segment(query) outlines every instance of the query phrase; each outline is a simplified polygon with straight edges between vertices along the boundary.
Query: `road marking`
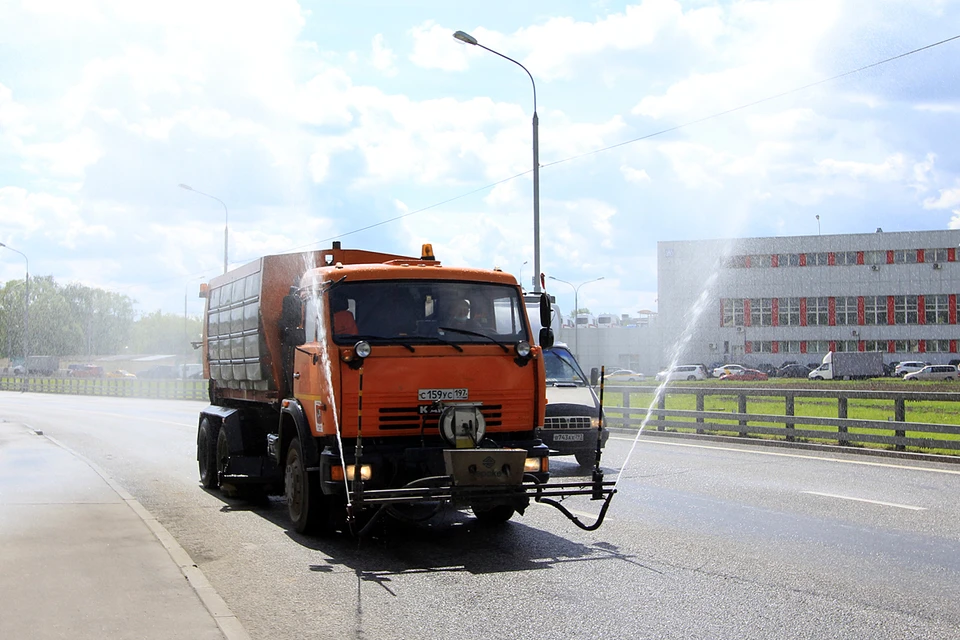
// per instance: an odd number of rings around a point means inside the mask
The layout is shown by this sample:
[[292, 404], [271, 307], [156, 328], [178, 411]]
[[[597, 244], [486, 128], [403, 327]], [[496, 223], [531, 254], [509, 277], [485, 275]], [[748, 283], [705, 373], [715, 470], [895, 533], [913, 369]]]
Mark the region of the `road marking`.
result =
[[[927, 467], [911, 466], [855, 460], [849, 460], [810, 455], [765, 451], [748, 450], [732, 447], [714, 446], [698, 444], [691, 444], [672, 442], [664, 442], [646, 439], [645, 443], [669, 446], [712, 449], [760, 455], [809, 459], [846, 464], [881, 467], [915, 471], [923, 471], [953, 475], [960, 475], [960, 470], [939, 469]], [[611, 435], [610, 440], [619, 440], [627, 442], [633, 442], [635, 438], [622, 438]]]
[[926, 508], [917, 506], [865, 499], [813, 491], [802, 491], [801, 493], [839, 499], [893, 507], [917, 511], [921, 511], [926, 510]]

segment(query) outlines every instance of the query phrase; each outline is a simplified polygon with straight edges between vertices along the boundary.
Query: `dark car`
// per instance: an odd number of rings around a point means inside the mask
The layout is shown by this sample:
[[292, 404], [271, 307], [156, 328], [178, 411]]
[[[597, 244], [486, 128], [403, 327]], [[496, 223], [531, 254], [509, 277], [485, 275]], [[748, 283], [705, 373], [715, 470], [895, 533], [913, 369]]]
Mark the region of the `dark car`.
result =
[[756, 369], [770, 376], [777, 376], [777, 368], [771, 364], [767, 363], [757, 364]]
[[602, 448], [610, 435], [606, 428], [599, 430], [600, 402], [572, 353], [561, 343], [556, 343], [552, 348], [543, 350], [543, 358], [546, 375], [546, 389], [547, 401], [545, 420], [541, 433], [543, 442], [551, 448], [551, 455], [574, 455], [581, 466], [589, 467], [595, 464], [598, 437]]
[[778, 370], [776, 376], [784, 378], [807, 378], [811, 369], [805, 365], [797, 363], [785, 365]]
[[719, 380], [745, 381], [758, 380], [768, 380], [768, 375], [761, 371], [754, 369], [743, 369], [745, 370], [728, 373], [721, 376]]

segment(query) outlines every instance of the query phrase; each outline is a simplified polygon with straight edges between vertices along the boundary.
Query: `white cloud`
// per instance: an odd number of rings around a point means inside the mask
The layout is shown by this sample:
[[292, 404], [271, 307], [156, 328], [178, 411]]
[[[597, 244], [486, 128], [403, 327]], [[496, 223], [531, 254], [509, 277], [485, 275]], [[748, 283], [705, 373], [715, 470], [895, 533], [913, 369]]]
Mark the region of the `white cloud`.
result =
[[626, 181], [636, 184], [648, 184], [651, 182], [651, 178], [644, 169], [637, 169], [624, 165], [619, 168], [620, 169], [620, 170]]
[[937, 198], [928, 198], [924, 200], [923, 205], [925, 209], [945, 209], [960, 206], [960, 186], [949, 189], [941, 189]]
[[449, 71], [464, 71], [467, 67], [467, 49], [473, 46], [456, 41], [452, 36], [455, 30], [441, 26], [432, 21], [428, 21], [411, 29], [409, 33], [414, 42], [413, 50], [409, 57], [410, 61], [417, 66], [427, 69], [439, 69]]
[[906, 164], [904, 156], [898, 153], [888, 157], [884, 162], [875, 164], [853, 161], [846, 161], [830, 159], [822, 160], [816, 164], [823, 175], [834, 175], [847, 176], [852, 178], [888, 182], [902, 179], [906, 174]]
[[396, 55], [385, 43], [383, 35], [378, 33], [374, 37], [372, 43], [371, 63], [377, 69], [387, 76], [395, 76], [398, 72], [396, 66]]

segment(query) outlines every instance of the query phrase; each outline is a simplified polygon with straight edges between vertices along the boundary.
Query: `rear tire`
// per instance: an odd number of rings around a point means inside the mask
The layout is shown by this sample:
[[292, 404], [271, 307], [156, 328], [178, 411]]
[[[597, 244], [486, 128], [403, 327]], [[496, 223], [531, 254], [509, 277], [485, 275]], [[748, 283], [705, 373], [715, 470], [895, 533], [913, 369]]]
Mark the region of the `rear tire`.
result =
[[580, 466], [590, 468], [596, 466], [596, 451], [591, 451], [589, 452], [581, 452], [575, 453], [575, 458]]
[[515, 509], [511, 506], [502, 504], [486, 508], [473, 508], [473, 512], [478, 521], [486, 525], [498, 525], [506, 523], [515, 514]]
[[291, 441], [287, 454], [285, 470], [285, 491], [288, 513], [295, 530], [299, 533], [307, 534], [319, 532], [321, 523], [326, 520], [326, 501], [321, 491], [318, 474], [307, 472], [301, 445], [298, 437]]
[[691, 375], [687, 377], [688, 382], [689, 381], [695, 381], [696, 379], [696, 377], [692, 375]]
[[219, 485], [219, 480], [217, 454], [217, 448], [213, 445], [219, 441], [219, 427], [214, 427], [208, 419], [204, 418], [201, 422], [198, 435], [197, 452], [199, 467], [200, 480], [203, 487], [209, 489], [216, 489]]

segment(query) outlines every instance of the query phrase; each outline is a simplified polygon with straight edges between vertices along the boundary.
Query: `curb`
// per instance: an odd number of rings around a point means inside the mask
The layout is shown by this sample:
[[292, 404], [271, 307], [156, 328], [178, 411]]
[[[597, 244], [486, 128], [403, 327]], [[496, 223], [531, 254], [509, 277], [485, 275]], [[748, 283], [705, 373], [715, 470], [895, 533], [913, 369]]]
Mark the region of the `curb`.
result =
[[48, 440], [85, 463], [104, 480], [145, 524], [165, 549], [176, 564], [201, 601], [203, 605], [214, 620], [226, 640], [252, 640], [238, 619], [232, 612], [210, 583], [201, 570], [163, 525], [144, 508], [142, 504], [115, 481], [95, 463], [49, 435], [44, 435], [43, 431], [26, 427], [31, 432]]

